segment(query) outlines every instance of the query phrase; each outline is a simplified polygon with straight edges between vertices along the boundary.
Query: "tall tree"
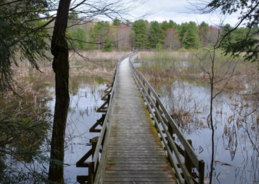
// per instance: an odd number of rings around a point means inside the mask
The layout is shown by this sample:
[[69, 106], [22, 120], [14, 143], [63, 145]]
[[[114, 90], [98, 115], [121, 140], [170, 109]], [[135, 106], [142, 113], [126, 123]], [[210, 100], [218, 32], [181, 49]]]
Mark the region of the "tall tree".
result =
[[165, 48], [167, 48], [171, 50], [174, 49], [172, 50], [176, 50], [180, 48], [181, 47], [181, 43], [180, 42], [179, 37], [175, 29], [173, 28], [168, 28], [165, 34], [165, 38], [164, 43]]
[[160, 26], [161, 28], [160, 40], [163, 41], [164, 41], [164, 40], [166, 33], [166, 32], [169, 27], [169, 23], [167, 21], [163, 21]]
[[51, 52], [54, 57], [52, 65], [55, 73], [55, 94], [56, 98], [55, 107], [53, 127], [52, 133], [51, 146], [51, 150], [49, 170], [49, 180], [63, 184], [64, 182], [63, 176], [64, 168], [63, 170], [64, 154], [64, 142], [67, 116], [70, 98], [69, 95], [69, 58], [68, 60], [69, 55], [68, 44], [65, 36], [67, 27], [69, 8], [71, 0], [60, 0], [59, 4], [52, 38], [51, 47]]
[[116, 17], [113, 21], [113, 25], [116, 26], [120, 25], [121, 21]]
[[90, 28], [87, 42], [87, 47], [86, 45], [87, 50], [94, 50], [96, 46], [95, 44], [95, 40], [93, 39], [95, 39], [94, 30], [93, 28]]
[[160, 38], [161, 32], [159, 23], [156, 21], [152, 21], [151, 24], [149, 38], [149, 47], [152, 48], [156, 48], [157, 44], [161, 43], [160, 42]]
[[186, 21], [186, 23], [182, 23], [179, 27], [178, 25], [177, 31], [179, 36], [180, 41], [182, 42], [184, 38], [189, 27], [189, 25]]
[[134, 32], [134, 37], [135, 47], [140, 48], [138, 49], [142, 49], [146, 48], [147, 44], [147, 26], [145, 21], [143, 20], [138, 20], [133, 23], [132, 28]]
[[[220, 47], [224, 49], [227, 49], [232, 43], [233, 45], [234, 39], [233, 33], [229, 33], [225, 38], [225, 39], [221, 41], [221, 43]], [[226, 35], [226, 33], [227, 33], [233, 28], [229, 25], [231, 24], [226, 24], [222, 29], [222, 36]]]
[[205, 22], [203, 21], [199, 26], [199, 33], [200, 41], [203, 47], [205, 47], [207, 45], [208, 41], [208, 37], [209, 25]]
[[200, 47], [200, 41], [199, 39], [198, 30], [195, 22], [190, 22], [188, 25], [187, 30], [182, 41], [182, 46], [187, 49], [193, 48], [197, 48]]
[[109, 28], [110, 26], [108, 22], [102, 21], [97, 21], [94, 26], [93, 36], [95, 43], [99, 43], [97, 45], [97, 49], [101, 50], [102, 48], [103, 50], [103, 46], [105, 42], [105, 40], [107, 37], [109, 33]]

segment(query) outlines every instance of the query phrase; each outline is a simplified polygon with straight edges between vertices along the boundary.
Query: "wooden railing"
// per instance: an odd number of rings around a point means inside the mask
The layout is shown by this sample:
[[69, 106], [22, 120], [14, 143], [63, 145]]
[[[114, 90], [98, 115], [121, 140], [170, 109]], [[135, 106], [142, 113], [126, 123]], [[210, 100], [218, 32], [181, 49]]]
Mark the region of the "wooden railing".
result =
[[[96, 129], [94, 128], [98, 125], [96, 124], [89, 130], [92, 132], [100, 132], [100, 133], [99, 137], [91, 139], [90, 142], [92, 144], [92, 148], [76, 163], [77, 168], [78, 167], [88, 167], [88, 175], [81, 176], [77, 176], [77, 181], [82, 184], [85, 184], [87, 180], [87, 184], [100, 183], [102, 183], [104, 169], [106, 160], [105, 161], [105, 156], [100, 157], [100, 152], [102, 155], [106, 155], [106, 151], [107, 151], [106, 147], [108, 142], [109, 133], [110, 131], [109, 120], [111, 112], [113, 100], [113, 98], [116, 92], [117, 71], [120, 64], [124, 59], [134, 54], [131, 53], [123, 56], [120, 58], [114, 70], [113, 82], [112, 83], [109, 88], [110, 90], [105, 91], [107, 92], [102, 98], [102, 99], [106, 99], [106, 102], [99, 108], [99, 112], [106, 112], [97, 123], [99, 122], [100, 125], [102, 125], [102, 129]], [[91, 155], [92, 157], [92, 161], [86, 161]]]
[[[191, 140], [186, 140], [184, 136], [179, 129], [175, 122], [170, 115], [162, 103], [154, 89], [152, 87], [139, 71], [134, 66], [133, 62], [136, 56], [137, 55], [132, 55], [130, 58], [133, 76], [147, 105], [151, 117], [158, 132], [163, 145], [174, 172], [176, 176], [178, 183], [183, 184], [204, 184], [204, 161], [199, 159], [197, 155], [193, 150]], [[179, 139], [181, 144], [179, 146], [175, 141], [176, 137]]]

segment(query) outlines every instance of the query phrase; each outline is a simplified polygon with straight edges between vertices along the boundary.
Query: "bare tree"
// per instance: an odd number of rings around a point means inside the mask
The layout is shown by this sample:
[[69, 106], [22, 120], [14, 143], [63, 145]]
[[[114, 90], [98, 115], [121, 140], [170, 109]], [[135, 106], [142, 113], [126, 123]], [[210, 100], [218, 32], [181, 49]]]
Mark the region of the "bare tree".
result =
[[[199, 65], [202, 71], [203, 72], [208, 76], [208, 80], [210, 87], [210, 99], [209, 114], [207, 118], [207, 120], [209, 127], [212, 131], [211, 138], [212, 143], [212, 147], [211, 158], [209, 180], [210, 178], [210, 184], [212, 183], [214, 167], [215, 153], [214, 148], [215, 150], [215, 139], [214, 141], [215, 128], [214, 130], [215, 124], [213, 114], [214, 105], [214, 101], [217, 96], [223, 92], [226, 87], [233, 76], [237, 75], [238, 74], [234, 71], [238, 65], [240, 61], [240, 59], [236, 58], [238, 59], [227, 57], [223, 58], [222, 55], [221, 51], [217, 50], [217, 45], [219, 41], [219, 32], [218, 34], [218, 38], [214, 46], [210, 49], [206, 49], [200, 54], [196, 54], [196, 56], [200, 62]], [[217, 91], [216, 92], [215, 88], [216, 85], [221, 87], [217, 87]]]
[[129, 26], [121, 24], [121, 25], [118, 26], [117, 31], [117, 47], [118, 51], [125, 50], [130, 50], [130, 38], [131, 28]]
[[166, 32], [164, 44], [166, 48], [170, 48], [168, 49], [173, 50], [171, 49], [176, 50], [180, 48], [181, 46], [180, 39], [179, 41], [178, 35], [175, 29], [171, 28], [168, 28]]

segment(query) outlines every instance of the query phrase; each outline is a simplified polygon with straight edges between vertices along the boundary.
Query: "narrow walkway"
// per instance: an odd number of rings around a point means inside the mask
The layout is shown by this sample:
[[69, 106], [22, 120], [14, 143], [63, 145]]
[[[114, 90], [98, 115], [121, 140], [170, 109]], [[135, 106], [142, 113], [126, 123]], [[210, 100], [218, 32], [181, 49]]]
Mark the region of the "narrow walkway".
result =
[[111, 117], [111, 130], [109, 138], [108, 148], [106, 158], [106, 165], [104, 173], [104, 184], [143, 184], [147, 183], [150, 184], [154, 183], [161, 184], [174, 184], [175, 180], [171, 169], [168, 163], [167, 159], [156, 131], [154, 127], [151, 123], [151, 119], [142, 99], [141, 95], [136, 86], [132, 76], [128, 58], [121, 63], [118, 72], [118, 76], [115, 96], [114, 97], [114, 102], [113, 111]]

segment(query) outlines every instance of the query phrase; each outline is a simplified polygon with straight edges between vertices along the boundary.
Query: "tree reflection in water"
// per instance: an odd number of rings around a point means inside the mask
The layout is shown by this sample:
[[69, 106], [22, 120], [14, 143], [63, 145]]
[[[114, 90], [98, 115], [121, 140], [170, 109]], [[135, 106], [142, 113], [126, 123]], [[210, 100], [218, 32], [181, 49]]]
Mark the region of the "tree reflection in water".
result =
[[[214, 148], [215, 154], [213, 181], [212, 183], [232, 183], [239, 184], [258, 183], [259, 179], [258, 152], [259, 140], [259, 119], [257, 106], [258, 102], [257, 98], [251, 99], [234, 93], [222, 93], [215, 101], [214, 114], [215, 140], [215, 144]], [[192, 139], [194, 149], [200, 158], [204, 160], [207, 166], [205, 173], [206, 178], [209, 176], [209, 165], [211, 157], [211, 128], [208, 123], [208, 111], [209, 89], [205, 84], [178, 80], [171, 83], [164, 82], [154, 83], [152, 84], [155, 88], [169, 112], [172, 112], [172, 116], [176, 121], [181, 130], [188, 139]], [[208, 177], [204, 180], [207, 181]]]

